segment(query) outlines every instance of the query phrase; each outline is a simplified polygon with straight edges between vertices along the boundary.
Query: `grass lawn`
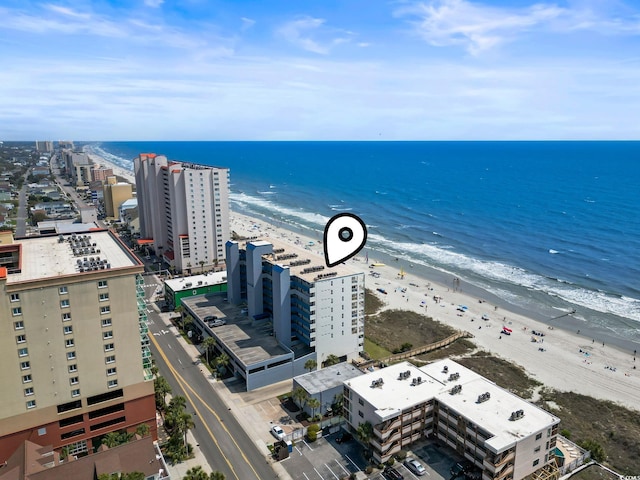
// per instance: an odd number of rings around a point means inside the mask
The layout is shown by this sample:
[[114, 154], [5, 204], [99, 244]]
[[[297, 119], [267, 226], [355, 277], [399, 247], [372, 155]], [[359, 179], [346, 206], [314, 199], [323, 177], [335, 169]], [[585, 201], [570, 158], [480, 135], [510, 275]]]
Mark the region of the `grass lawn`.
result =
[[376, 360], [390, 356], [391, 352], [382, 347], [375, 343], [371, 340], [365, 337], [364, 344], [364, 350], [371, 358]]

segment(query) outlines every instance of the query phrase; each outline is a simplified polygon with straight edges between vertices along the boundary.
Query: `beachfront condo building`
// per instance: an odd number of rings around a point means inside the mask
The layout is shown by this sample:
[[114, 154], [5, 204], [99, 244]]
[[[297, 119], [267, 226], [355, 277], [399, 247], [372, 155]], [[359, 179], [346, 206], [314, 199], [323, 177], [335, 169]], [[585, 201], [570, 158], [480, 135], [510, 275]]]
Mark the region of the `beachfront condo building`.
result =
[[347, 423], [356, 431], [361, 424], [369, 423], [373, 429], [369, 442], [375, 462], [383, 463], [400, 451], [409, 449], [414, 442], [427, 438], [438, 439], [469, 461], [481, 472], [483, 480], [519, 480], [529, 476], [543, 478], [554, 472], [554, 452], [560, 419], [510, 392], [454, 361], [445, 359], [420, 367], [404, 362], [350, 379], [344, 383], [344, 410]]
[[133, 194], [132, 185], [127, 182], [117, 182], [117, 177], [113, 176], [106, 177], [106, 182], [103, 186], [103, 198], [106, 218], [119, 218], [120, 206], [126, 201], [133, 198]]
[[73, 186], [84, 186], [89, 184], [92, 180], [92, 173], [93, 165], [87, 153], [77, 151], [70, 149], [63, 149], [61, 152], [61, 156], [64, 167], [66, 178], [69, 179]]
[[52, 153], [54, 149], [52, 141], [36, 141], [36, 150], [41, 153]]
[[97, 438], [109, 432], [123, 430], [132, 432], [143, 423], [148, 425], [152, 434], [156, 438], [155, 404], [142, 276], [144, 267], [115, 234], [107, 230], [94, 229], [81, 233], [42, 236], [3, 241], [0, 247], [0, 383], [0, 463], [4, 463], [25, 440], [60, 451], [64, 446], [71, 456], [91, 452], [99, 445]]
[[142, 241], [152, 246], [156, 254], [162, 257], [175, 271], [216, 270], [224, 265], [225, 254], [224, 243], [230, 238], [229, 229], [229, 169], [171, 161], [166, 156], [151, 154], [140, 154], [134, 161], [134, 165]]
[[364, 337], [364, 308], [365, 286], [364, 274], [342, 264], [332, 268], [325, 268], [323, 257], [303, 248], [297, 248], [283, 242], [254, 240], [240, 246], [238, 241], [229, 241], [226, 245], [227, 267], [227, 297], [230, 303], [237, 305], [246, 303], [248, 316], [256, 322], [272, 322], [272, 331], [277, 341], [287, 349], [297, 352], [295, 358], [312, 353], [317, 363], [321, 366], [331, 354], [345, 360], [358, 356], [363, 351]]

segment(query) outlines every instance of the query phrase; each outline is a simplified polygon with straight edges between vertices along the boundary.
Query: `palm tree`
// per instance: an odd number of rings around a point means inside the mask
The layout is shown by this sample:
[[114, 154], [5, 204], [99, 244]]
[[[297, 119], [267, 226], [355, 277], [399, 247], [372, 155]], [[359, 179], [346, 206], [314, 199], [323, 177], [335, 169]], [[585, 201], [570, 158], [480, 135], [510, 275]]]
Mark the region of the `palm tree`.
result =
[[293, 390], [292, 395], [293, 398], [300, 407], [300, 408], [304, 409], [305, 406], [309, 398], [309, 395], [305, 389], [301, 387], [297, 387], [297, 388]]
[[310, 372], [313, 370], [315, 370], [317, 366], [317, 361], [313, 359], [310, 359], [306, 361], [304, 365], [304, 368]]
[[108, 432], [102, 439], [102, 443], [107, 446], [107, 447], [112, 448], [120, 444], [121, 442], [121, 436], [119, 432]]
[[216, 340], [212, 337], [208, 337], [203, 341], [202, 346], [204, 347], [205, 351], [207, 364], [209, 364], [209, 353], [211, 349], [212, 351], [216, 344]]
[[204, 266], [206, 262], [204, 260], [200, 260], [198, 263], [200, 264], [201, 268], [201, 273], [204, 273]]
[[186, 406], [186, 397], [178, 395], [174, 397], [170, 400], [169, 405], [167, 410], [173, 414], [180, 413], [185, 410]]
[[369, 441], [373, 435], [373, 427], [370, 422], [365, 422], [359, 424], [356, 431], [356, 434], [359, 439], [365, 446], [367, 449], [369, 446]]
[[226, 372], [226, 369], [230, 362], [230, 359], [228, 355], [224, 352], [223, 352], [217, 357], [216, 358], [215, 362], [219, 371], [223, 374]]
[[318, 408], [322, 405], [321, 404], [320, 400], [314, 397], [312, 397], [308, 399], [307, 404], [312, 410], [312, 417], [315, 417], [315, 413], [317, 408]]
[[209, 475], [204, 471], [200, 465], [196, 466], [191, 468], [192, 469], [187, 470], [186, 474], [183, 478], [183, 480], [209, 480]]
[[325, 361], [324, 364], [325, 367], [331, 366], [336, 364], [340, 363], [340, 358], [333, 354], [330, 354]]
[[187, 449], [187, 432], [195, 426], [192, 416], [188, 413], [183, 411], [178, 415], [176, 417], [176, 424], [175, 422], [176, 430], [176, 434], [181, 433], [184, 437], [184, 444], [185, 452]]
[[154, 380], [154, 389], [155, 393], [156, 405], [157, 409], [163, 411], [167, 409], [166, 400], [166, 395], [171, 393], [172, 390], [166, 379], [163, 377], [156, 377]]

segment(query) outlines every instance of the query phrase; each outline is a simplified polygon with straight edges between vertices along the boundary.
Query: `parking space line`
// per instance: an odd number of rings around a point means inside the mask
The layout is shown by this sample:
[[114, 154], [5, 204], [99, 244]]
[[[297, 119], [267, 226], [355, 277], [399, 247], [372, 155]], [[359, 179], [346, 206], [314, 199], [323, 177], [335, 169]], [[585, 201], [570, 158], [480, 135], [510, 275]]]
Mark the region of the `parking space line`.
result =
[[353, 464], [355, 468], [359, 470], [361, 468], [352, 460], [351, 460], [349, 456], [345, 454], [344, 456], [347, 460]]
[[320, 479], [324, 480], [324, 478], [318, 471], [314, 466], [314, 469], [320, 478]]
[[352, 472], [349, 472], [340, 462], [339, 463], [337, 459], [334, 459], [335, 462], [343, 469], [345, 473], [349, 474]]
[[306, 480], [310, 480], [308, 476], [303, 472], [302, 473]]
[[301, 456], [303, 455], [300, 449], [296, 446], [297, 447], [295, 447], [297, 451], [298, 451]]
[[313, 450], [305, 440], [303, 440], [303, 442], [307, 447], [307, 449], [308, 447], [310, 451], [314, 451]]
[[339, 478], [332, 470], [327, 463], [326, 465], [325, 463], [325, 466], [329, 471], [335, 478], [336, 480], [340, 480]]

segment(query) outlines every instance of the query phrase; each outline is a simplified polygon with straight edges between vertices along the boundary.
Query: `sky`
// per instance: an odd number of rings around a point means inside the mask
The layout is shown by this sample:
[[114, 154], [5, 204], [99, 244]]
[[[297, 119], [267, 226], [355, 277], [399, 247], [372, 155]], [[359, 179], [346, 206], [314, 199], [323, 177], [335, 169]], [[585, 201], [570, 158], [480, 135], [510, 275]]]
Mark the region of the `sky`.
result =
[[62, 1], [0, 0], [0, 140], [473, 140], [640, 139], [640, 0], [560, 0], [555, 2], [523, 0], [198, 0]]

